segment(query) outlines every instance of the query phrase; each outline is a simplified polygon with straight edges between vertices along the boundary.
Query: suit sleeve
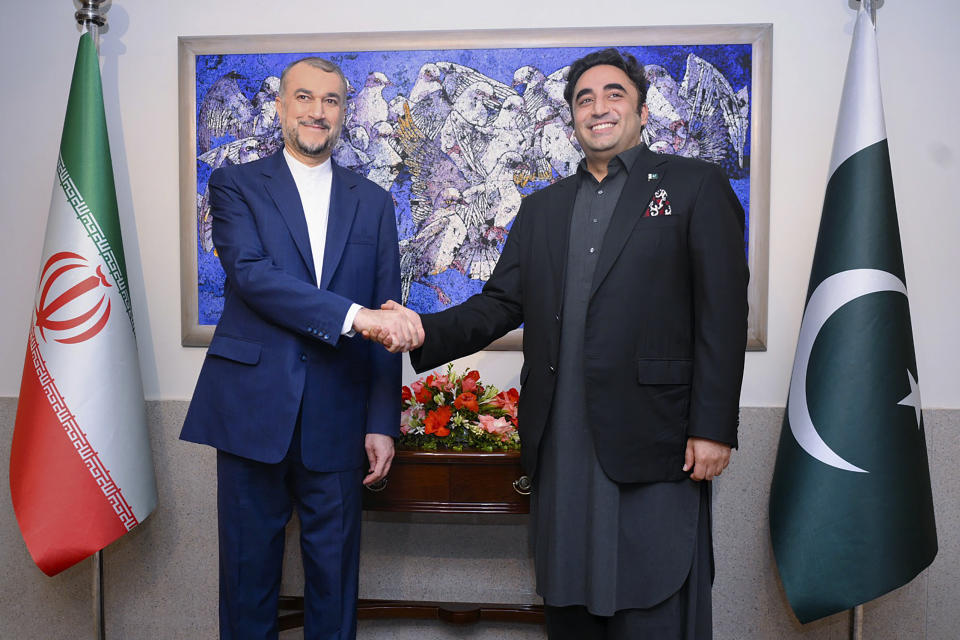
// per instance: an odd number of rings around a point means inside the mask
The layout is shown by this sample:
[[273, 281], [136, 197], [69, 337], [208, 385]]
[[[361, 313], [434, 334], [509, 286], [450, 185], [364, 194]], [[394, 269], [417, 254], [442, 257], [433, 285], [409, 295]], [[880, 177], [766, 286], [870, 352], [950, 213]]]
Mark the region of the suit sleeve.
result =
[[235, 182], [236, 172], [217, 170], [211, 176], [209, 183], [211, 214], [213, 218], [213, 241], [230, 284], [245, 304], [265, 319], [298, 334], [336, 345], [340, 337], [342, 324], [351, 303], [348, 299], [329, 291], [319, 289], [312, 283], [298, 278], [279, 268], [263, 247], [255, 219], [241, 189]]
[[422, 347], [411, 352], [411, 363], [418, 373], [428, 370], [451, 360], [479, 351], [523, 322], [522, 291], [522, 260], [527, 200], [523, 200], [497, 264], [482, 291], [459, 305], [438, 313], [421, 316], [426, 337]]
[[744, 212], [727, 179], [718, 168], [710, 167], [702, 181], [691, 217], [689, 235], [694, 311], [694, 360], [688, 436], [702, 437], [736, 446], [739, 417], [739, 400], [743, 371], [747, 324], [747, 293], [748, 273], [744, 243]]
[[[371, 379], [368, 389], [368, 404], [366, 433], [377, 433], [399, 438], [401, 389], [401, 354], [392, 354], [378, 345], [371, 343]], [[393, 203], [389, 197], [385, 197], [380, 218], [374, 300], [377, 307], [388, 300], [400, 301], [401, 293], [398, 240]]]

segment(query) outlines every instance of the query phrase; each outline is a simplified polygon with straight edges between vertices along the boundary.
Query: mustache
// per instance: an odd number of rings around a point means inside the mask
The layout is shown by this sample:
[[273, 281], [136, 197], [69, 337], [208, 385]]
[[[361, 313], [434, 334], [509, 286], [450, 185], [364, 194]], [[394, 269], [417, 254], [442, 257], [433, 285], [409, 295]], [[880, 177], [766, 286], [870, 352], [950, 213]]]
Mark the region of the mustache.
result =
[[299, 124], [307, 126], [318, 126], [324, 129], [328, 130], [331, 128], [329, 123], [324, 119], [302, 118], [297, 121]]

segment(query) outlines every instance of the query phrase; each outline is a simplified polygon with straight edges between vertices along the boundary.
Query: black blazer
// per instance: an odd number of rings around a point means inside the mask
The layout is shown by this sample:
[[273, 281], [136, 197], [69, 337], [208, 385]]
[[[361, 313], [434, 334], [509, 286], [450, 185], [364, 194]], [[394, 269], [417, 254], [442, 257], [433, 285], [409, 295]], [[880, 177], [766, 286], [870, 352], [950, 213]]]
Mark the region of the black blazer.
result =
[[[686, 441], [691, 435], [736, 445], [740, 394], [746, 336], [748, 274], [744, 243], [744, 212], [724, 175], [715, 165], [700, 161], [641, 150], [633, 164], [602, 245], [587, 313], [583, 364], [590, 426], [601, 467], [617, 483], [681, 480]], [[426, 343], [410, 355], [418, 373], [475, 351], [523, 323], [524, 330], [519, 417], [523, 465], [532, 477], [536, 471], [539, 444], [549, 417], [556, 380], [569, 226], [579, 178], [573, 175], [527, 197], [522, 203], [497, 266], [482, 292], [450, 310], [423, 316]], [[672, 214], [643, 217], [656, 191], [663, 189]]]

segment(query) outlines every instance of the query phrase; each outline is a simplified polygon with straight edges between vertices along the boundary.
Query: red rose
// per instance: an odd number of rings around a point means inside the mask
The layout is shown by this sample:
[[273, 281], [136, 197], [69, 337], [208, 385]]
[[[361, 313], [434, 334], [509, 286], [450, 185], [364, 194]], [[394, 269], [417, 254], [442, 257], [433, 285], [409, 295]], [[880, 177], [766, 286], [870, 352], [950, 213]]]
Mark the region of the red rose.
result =
[[403, 403], [408, 402], [413, 396], [413, 395], [409, 387], [403, 385], [401, 392], [401, 398]]
[[519, 397], [519, 393], [514, 387], [509, 390], [500, 393], [491, 400], [492, 404], [500, 408], [506, 413], [514, 424], [517, 424], [517, 418]]
[[468, 392], [464, 392], [457, 397], [454, 403], [454, 407], [458, 409], [466, 409], [475, 413], [479, 411], [479, 405], [475, 394]]
[[478, 381], [480, 376], [479, 371], [471, 370], [463, 377], [461, 382], [462, 390], [465, 392], [477, 393], [479, 389]]
[[449, 423], [452, 413], [452, 408], [448, 405], [443, 405], [432, 411], [428, 412], [424, 420], [425, 434], [433, 434], [442, 437], [449, 435], [450, 430], [445, 427]]

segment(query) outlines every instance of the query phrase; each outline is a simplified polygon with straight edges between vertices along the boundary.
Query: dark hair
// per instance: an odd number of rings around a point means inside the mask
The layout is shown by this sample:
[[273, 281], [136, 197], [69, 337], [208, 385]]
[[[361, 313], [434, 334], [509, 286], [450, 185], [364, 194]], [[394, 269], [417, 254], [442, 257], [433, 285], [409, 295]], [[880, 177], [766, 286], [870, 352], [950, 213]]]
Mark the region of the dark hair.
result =
[[567, 83], [564, 90], [564, 97], [568, 105], [573, 111], [574, 90], [579, 79], [586, 71], [595, 66], [602, 65], [608, 65], [616, 67], [625, 72], [638, 91], [638, 111], [645, 102], [648, 86], [643, 67], [634, 56], [628, 53], [622, 53], [613, 47], [593, 52], [575, 61], [570, 65]]
[[343, 73], [339, 66], [332, 62], [323, 58], [313, 56], [296, 59], [287, 65], [281, 73], [278, 94], [282, 99], [285, 87], [287, 75], [291, 68], [298, 64], [303, 63], [326, 72], [337, 74], [340, 78], [344, 96], [346, 99], [347, 86], [347, 82]]

